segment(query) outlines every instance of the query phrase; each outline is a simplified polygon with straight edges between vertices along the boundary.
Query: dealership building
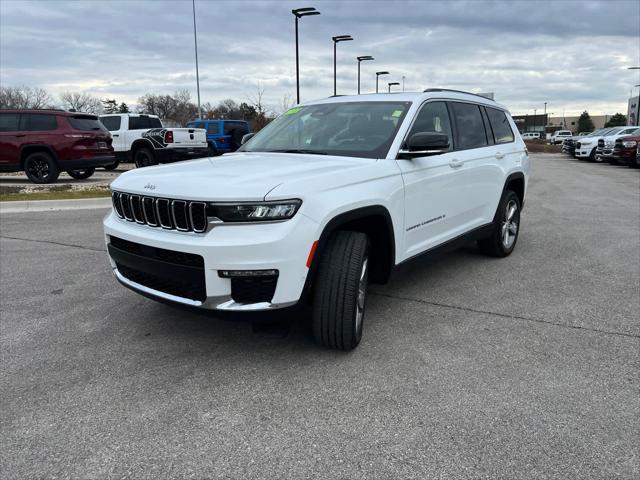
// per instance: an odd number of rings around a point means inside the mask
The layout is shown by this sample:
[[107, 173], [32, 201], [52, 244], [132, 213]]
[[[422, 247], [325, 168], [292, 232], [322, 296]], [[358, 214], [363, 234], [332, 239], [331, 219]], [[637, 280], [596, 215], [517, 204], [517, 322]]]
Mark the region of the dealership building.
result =
[[[541, 114], [539, 115], [514, 115], [513, 119], [521, 133], [528, 132], [536, 132], [548, 134], [558, 130], [570, 130], [574, 133], [578, 133], [578, 126], [579, 116], [550, 116], [547, 114]], [[611, 118], [612, 115], [595, 115], [590, 117], [594, 125], [595, 129], [603, 128], [607, 121]]]

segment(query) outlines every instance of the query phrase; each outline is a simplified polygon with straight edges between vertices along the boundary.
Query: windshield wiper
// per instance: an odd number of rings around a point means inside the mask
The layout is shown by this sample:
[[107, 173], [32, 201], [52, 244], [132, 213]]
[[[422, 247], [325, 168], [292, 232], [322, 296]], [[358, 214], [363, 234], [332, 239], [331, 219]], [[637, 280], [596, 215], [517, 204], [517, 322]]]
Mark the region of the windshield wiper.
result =
[[323, 155], [327, 155], [327, 153], [322, 151], [307, 149], [278, 149], [276, 150], [268, 150], [268, 152], [285, 153], [291, 153], [310, 154]]

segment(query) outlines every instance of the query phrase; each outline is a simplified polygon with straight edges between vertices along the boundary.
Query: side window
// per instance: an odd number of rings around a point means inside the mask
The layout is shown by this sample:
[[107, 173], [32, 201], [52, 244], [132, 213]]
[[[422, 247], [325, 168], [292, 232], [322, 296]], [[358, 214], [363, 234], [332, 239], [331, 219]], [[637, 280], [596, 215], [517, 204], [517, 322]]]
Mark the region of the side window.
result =
[[148, 117], [149, 127], [150, 128], [163, 128], [162, 124], [159, 118], [152, 117]]
[[448, 135], [450, 142], [450, 150], [453, 144], [451, 125], [447, 108], [446, 103], [441, 101], [427, 102], [419, 112], [413, 125], [407, 137], [408, 140], [414, 133], [425, 132], [429, 132], [442, 133]]
[[207, 126], [207, 132], [211, 134], [216, 135], [219, 133], [219, 124], [217, 123], [208, 123]]
[[202, 122], [191, 122], [187, 125], [189, 129], [190, 128], [196, 128], [201, 129], [205, 128], [204, 123]]
[[121, 126], [121, 117], [119, 116], [103, 116], [105, 117], [100, 117], [100, 120], [106, 128], [110, 131], [116, 131], [120, 130]]
[[145, 116], [129, 116], [129, 130], [147, 129], [151, 128], [149, 124], [149, 117]]
[[[29, 131], [49, 131], [57, 129], [57, 123], [55, 115], [28, 114], [24, 115], [23, 124], [26, 124], [26, 129]], [[24, 123], [24, 119], [26, 119], [26, 123]]]
[[514, 135], [507, 117], [506, 113], [500, 110], [488, 107], [485, 108], [490, 122], [496, 144], [500, 144], [509, 143], [514, 141]]
[[0, 132], [14, 132], [18, 131], [18, 123], [19, 115], [12, 113], [2, 113], [0, 116]]
[[457, 129], [456, 149], [461, 150], [483, 147], [488, 145], [488, 142], [479, 105], [467, 103], [453, 102], [451, 103]]

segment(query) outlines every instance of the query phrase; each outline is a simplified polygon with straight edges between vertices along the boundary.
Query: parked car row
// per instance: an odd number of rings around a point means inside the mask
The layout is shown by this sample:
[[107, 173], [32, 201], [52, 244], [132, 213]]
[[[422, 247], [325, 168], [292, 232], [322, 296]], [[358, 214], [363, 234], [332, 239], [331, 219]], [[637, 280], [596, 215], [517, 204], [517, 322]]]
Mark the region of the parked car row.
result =
[[24, 171], [31, 182], [41, 184], [55, 182], [62, 171], [66, 171], [73, 179], [87, 179], [93, 175], [98, 166], [110, 171], [118, 167], [120, 161], [130, 161], [141, 167], [190, 159], [206, 157], [235, 151], [240, 146], [242, 137], [250, 132], [247, 122], [236, 120], [209, 120], [189, 122], [186, 128], [165, 128], [158, 116], [141, 114], [109, 114], [100, 116], [60, 110], [1, 110], [0, 115], [0, 172], [13, 172]]
[[636, 126], [623, 126], [599, 129], [587, 135], [564, 138], [562, 151], [578, 159], [585, 159], [599, 163], [606, 162], [613, 164], [625, 164], [631, 167], [640, 167], [639, 149], [640, 141], [640, 128]]

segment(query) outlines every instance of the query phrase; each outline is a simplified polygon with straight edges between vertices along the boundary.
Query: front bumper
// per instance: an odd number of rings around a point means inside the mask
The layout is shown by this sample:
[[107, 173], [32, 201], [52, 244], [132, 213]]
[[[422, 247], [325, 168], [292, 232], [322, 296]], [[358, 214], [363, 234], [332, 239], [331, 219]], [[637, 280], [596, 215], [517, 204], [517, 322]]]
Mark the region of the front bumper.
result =
[[587, 158], [591, 156], [591, 154], [596, 147], [594, 146], [580, 146], [580, 148], [576, 148], [575, 151], [574, 156], [577, 158]]
[[[208, 310], [235, 311], [261, 311], [292, 306], [298, 302], [302, 294], [308, 271], [306, 264], [311, 247], [319, 234], [319, 225], [299, 212], [290, 221], [259, 224], [217, 225], [204, 234], [174, 231], [128, 222], [118, 217], [111, 211], [103, 221], [113, 272], [119, 282], [138, 293], [160, 300]], [[157, 275], [157, 262], [143, 262], [135, 265], [118, 256], [110, 244], [112, 236], [147, 247], [200, 256], [203, 260], [203, 295], [176, 294], [176, 289], [162, 287], [163, 283], [145, 284], [138, 281], [139, 276], [130, 274], [132, 266], [144, 274]], [[272, 298], [250, 303], [234, 299], [231, 278], [222, 278], [218, 273], [225, 270], [279, 270]], [[185, 279], [191, 274], [183, 266], [173, 269], [173, 279]]]
[[633, 164], [636, 160], [636, 147], [631, 147], [629, 148], [615, 148], [613, 151], [613, 157], [617, 162], [627, 164]]

